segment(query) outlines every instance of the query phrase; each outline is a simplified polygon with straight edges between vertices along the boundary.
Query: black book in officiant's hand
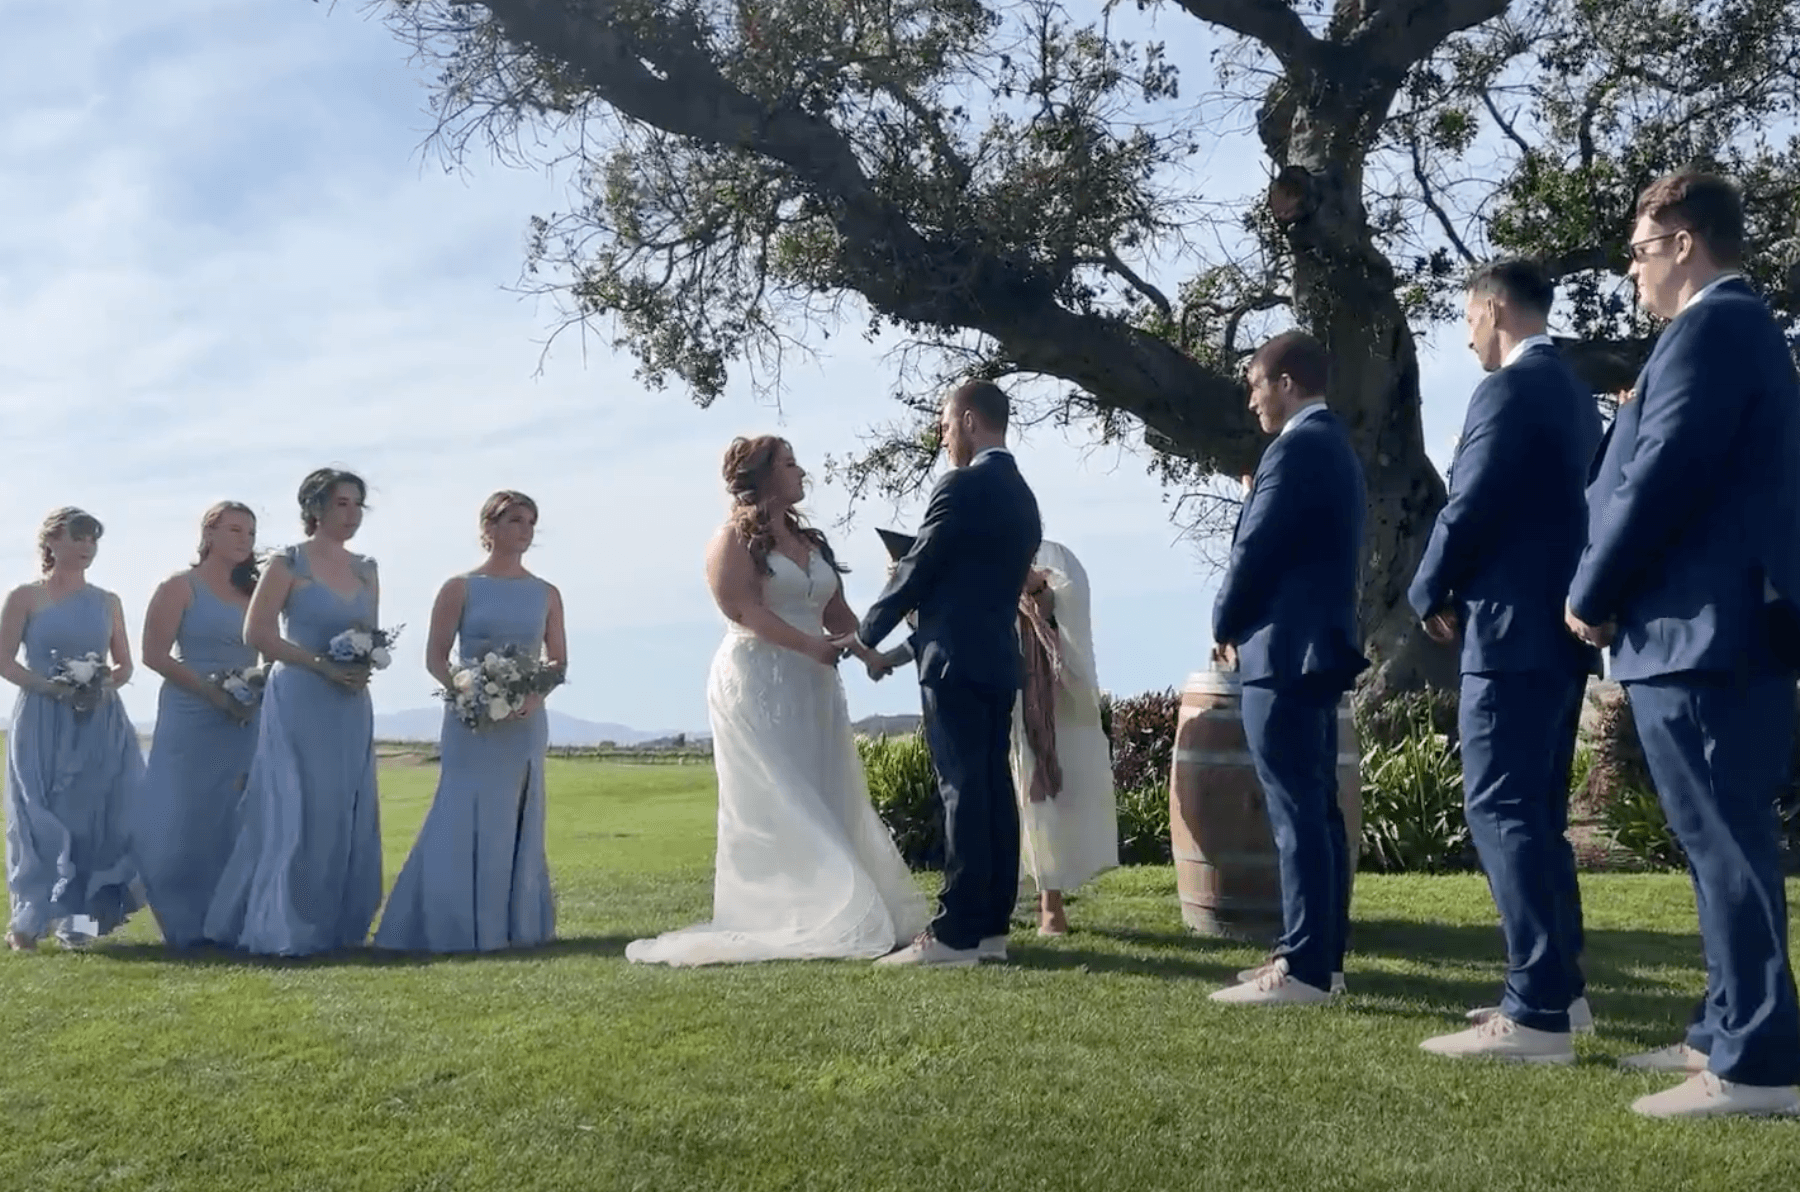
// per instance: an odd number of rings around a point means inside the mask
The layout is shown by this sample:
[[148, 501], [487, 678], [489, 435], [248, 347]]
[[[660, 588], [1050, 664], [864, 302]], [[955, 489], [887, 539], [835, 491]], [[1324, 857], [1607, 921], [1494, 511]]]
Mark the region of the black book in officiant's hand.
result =
[[916, 537], [891, 530], [876, 529], [892, 560], [896, 562], [902, 559], [909, 553], [916, 541]]

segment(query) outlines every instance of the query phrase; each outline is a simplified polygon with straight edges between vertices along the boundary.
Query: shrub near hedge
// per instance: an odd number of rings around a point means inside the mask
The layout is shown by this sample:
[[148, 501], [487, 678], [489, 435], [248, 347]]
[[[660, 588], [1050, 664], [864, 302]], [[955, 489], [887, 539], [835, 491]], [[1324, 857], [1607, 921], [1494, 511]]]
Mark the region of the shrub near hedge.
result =
[[[1167, 864], [1171, 859], [1167, 782], [1172, 762], [1179, 697], [1171, 689], [1124, 699], [1102, 698], [1102, 714], [1112, 750], [1121, 863], [1127, 865]], [[920, 734], [857, 738], [857, 746], [864, 768], [871, 799], [910, 868], [941, 869], [943, 857], [942, 813], [928, 747]]]
[[870, 798], [909, 868], [916, 870], [942, 868], [943, 856], [943, 823], [936, 778], [928, 747], [921, 734], [914, 733], [897, 736], [857, 737], [856, 746], [864, 767]]

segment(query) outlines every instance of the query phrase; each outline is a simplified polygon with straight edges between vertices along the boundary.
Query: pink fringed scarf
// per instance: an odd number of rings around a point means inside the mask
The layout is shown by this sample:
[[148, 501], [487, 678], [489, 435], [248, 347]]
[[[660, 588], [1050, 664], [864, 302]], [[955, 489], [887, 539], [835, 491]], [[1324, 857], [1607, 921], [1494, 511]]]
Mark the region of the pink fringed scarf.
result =
[[1031, 594], [1021, 595], [1019, 611], [1019, 629], [1024, 667], [1023, 700], [1024, 736], [1035, 762], [1028, 798], [1033, 803], [1056, 797], [1062, 786], [1062, 775], [1057, 754], [1054, 711], [1056, 686], [1061, 674], [1059, 637], [1053, 614], [1047, 617]]

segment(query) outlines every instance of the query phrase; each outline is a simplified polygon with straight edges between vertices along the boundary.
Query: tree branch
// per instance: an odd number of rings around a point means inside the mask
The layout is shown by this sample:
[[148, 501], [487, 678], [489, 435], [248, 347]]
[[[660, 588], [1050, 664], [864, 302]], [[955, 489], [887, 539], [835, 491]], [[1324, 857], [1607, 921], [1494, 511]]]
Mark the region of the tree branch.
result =
[[[1428, 58], [1448, 37], [1505, 14], [1509, 0], [1386, 0], [1346, 45], [1351, 56], [1367, 63], [1373, 76], [1391, 91], [1414, 65]], [[1385, 112], [1385, 99], [1380, 106]]]
[[1182, 8], [1200, 20], [1229, 30], [1263, 44], [1290, 72], [1313, 73], [1328, 69], [1335, 54], [1335, 48], [1313, 35], [1293, 8], [1279, 0], [1176, 0]]
[[1565, 360], [1581, 380], [1596, 394], [1611, 394], [1633, 387], [1655, 342], [1654, 336], [1613, 340], [1590, 340], [1556, 337], [1556, 342]]
[[[1206, 443], [1220, 466], [1235, 470], [1254, 462], [1261, 439], [1246, 411], [1238, 381], [1115, 317], [1069, 311], [1056, 302], [1055, 281], [1024, 259], [1001, 255], [962, 238], [925, 236], [869, 181], [845, 136], [825, 119], [749, 95], [722, 75], [696, 29], [678, 22], [645, 20], [646, 10], [628, 0], [483, 0], [504, 38], [563, 69], [617, 111], [644, 124], [721, 149], [757, 154], [781, 163], [821, 201], [842, 242], [843, 285], [856, 289], [879, 312], [901, 322], [933, 327], [961, 326], [996, 339], [1022, 368], [1078, 384], [1099, 402], [1130, 414], [1177, 443]], [[1257, 0], [1255, 9], [1283, 7]]]
[[1172, 305], [1160, 289], [1140, 276], [1120, 259], [1115, 250], [1108, 248], [1100, 256], [1076, 258], [1072, 263], [1076, 265], [1098, 266], [1112, 272], [1130, 285], [1157, 308], [1164, 318], [1172, 321], [1174, 317]]
[[1534, 152], [1533, 147], [1521, 137], [1511, 121], [1501, 114], [1496, 102], [1493, 98], [1491, 88], [1485, 86], [1479, 89], [1482, 101], [1500, 129], [1522, 152], [1528, 155]]
[[1610, 268], [1613, 262], [1613, 253], [1602, 246], [1591, 245], [1579, 248], [1545, 259], [1542, 263], [1550, 278], [1554, 281], [1572, 274]]
[[1426, 172], [1419, 138], [1415, 130], [1409, 130], [1408, 136], [1413, 176], [1420, 189], [1421, 201], [1436, 219], [1447, 238], [1466, 263], [1474, 264], [1476, 257], [1463, 241], [1449, 216], [1437, 199]]

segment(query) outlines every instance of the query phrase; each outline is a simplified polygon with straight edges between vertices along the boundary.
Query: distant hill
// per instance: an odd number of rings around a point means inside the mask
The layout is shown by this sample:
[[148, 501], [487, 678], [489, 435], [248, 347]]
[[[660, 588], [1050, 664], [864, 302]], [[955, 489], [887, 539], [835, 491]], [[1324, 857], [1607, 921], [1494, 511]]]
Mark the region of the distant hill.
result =
[[874, 715], [855, 722], [852, 730], [859, 734], [870, 736], [900, 736], [918, 731], [922, 721], [921, 715], [916, 714], [900, 714], [896, 715]]
[[[549, 744], [561, 747], [589, 747], [608, 742], [619, 745], [636, 745], [673, 736], [676, 730], [646, 731], [615, 723], [587, 721], [549, 709]], [[397, 712], [377, 714], [374, 719], [375, 736], [381, 740], [404, 741], [436, 741], [440, 733], [443, 712], [441, 708], [415, 708]], [[692, 740], [706, 735], [689, 733], [688, 738]]]

